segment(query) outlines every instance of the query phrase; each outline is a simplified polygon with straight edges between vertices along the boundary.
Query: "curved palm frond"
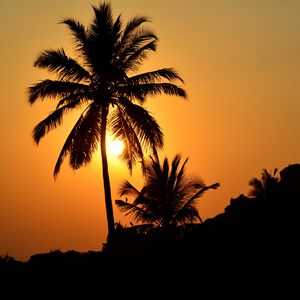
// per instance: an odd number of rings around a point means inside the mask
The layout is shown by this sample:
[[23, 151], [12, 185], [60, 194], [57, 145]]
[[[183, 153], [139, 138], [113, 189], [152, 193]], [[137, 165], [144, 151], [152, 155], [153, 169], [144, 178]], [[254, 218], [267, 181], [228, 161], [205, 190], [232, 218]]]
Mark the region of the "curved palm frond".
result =
[[43, 80], [29, 87], [28, 91], [29, 97], [29, 103], [31, 104], [35, 103], [38, 98], [42, 100], [46, 98], [64, 98], [69, 95], [84, 92], [84, 94], [87, 90], [87, 86], [83, 84], [74, 82], [55, 80]]
[[141, 165], [143, 170], [144, 162], [144, 156], [142, 147], [139, 139], [131, 123], [127, 120], [127, 116], [124, 114], [124, 110], [119, 107], [111, 114], [109, 122], [110, 127], [114, 136], [122, 140], [125, 144], [125, 148], [122, 154], [122, 157], [126, 162], [130, 172], [132, 171], [133, 166], [140, 158]]
[[82, 166], [90, 162], [92, 158], [92, 155], [98, 148], [101, 132], [101, 116], [102, 112], [101, 107], [93, 103], [89, 106], [77, 131], [76, 137], [73, 141], [72, 146], [70, 150], [70, 164], [73, 169], [78, 169]]
[[194, 204], [195, 200], [199, 199], [207, 190], [212, 189], [216, 189], [221, 185], [218, 183], [214, 183], [213, 185], [201, 187], [199, 191], [198, 191], [189, 199], [186, 202], [173, 218], [179, 223], [183, 223], [187, 220], [194, 220], [195, 218], [201, 221], [202, 223], [202, 220], [198, 212], [195, 208]]
[[127, 195], [136, 195], [136, 196], [140, 195], [140, 193], [129, 181], [125, 181], [121, 186], [120, 189], [120, 196]]
[[151, 151], [154, 153], [163, 146], [163, 135], [159, 126], [156, 121], [145, 108], [134, 104], [126, 98], [120, 99], [116, 110], [111, 115], [109, 123], [114, 136], [124, 141], [126, 146], [122, 156], [127, 163], [130, 171], [132, 167], [139, 159], [144, 172], [144, 156], [143, 151]]
[[135, 104], [125, 98], [121, 98], [119, 102], [121, 107], [120, 108], [121, 112], [126, 116], [127, 122], [129, 122], [136, 133], [143, 148], [147, 151], [150, 149], [154, 152], [155, 149], [161, 149], [163, 146], [163, 134], [160, 127], [157, 122], [154, 118], [147, 110], [147, 109], [141, 106]]
[[[134, 201], [133, 200], [133, 204], [137, 206], [142, 204], [145, 208], [149, 206], [153, 206], [153, 199], [147, 197], [144, 195], [147, 195], [147, 190], [145, 187], [140, 191], [133, 186], [130, 182], [126, 181], [124, 181], [121, 186], [120, 189], [120, 196], [125, 196], [123, 195], [130, 196], [134, 196], [136, 197]], [[126, 198], [126, 203], [128, 200], [126, 196]]]
[[[70, 164], [73, 169], [79, 169], [83, 164], [87, 164], [91, 160], [92, 154], [97, 148], [99, 139], [99, 134], [101, 127], [99, 120], [101, 118], [101, 114], [95, 105], [90, 104], [80, 116], [78, 120], [68, 136], [59, 155], [54, 171], [55, 179], [59, 172], [62, 163], [67, 154], [70, 154]], [[93, 128], [88, 128], [91, 122], [95, 122]], [[80, 142], [80, 148], [78, 145]]]
[[156, 217], [152, 214], [144, 209], [134, 204], [129, 203], [119, 199], [118, 199], [116, 200], [115, 201], [116, 205], [119, 207], [120, 211], [125, 213], [125, 215], [132, 215], [134, 220], [138, 222], [142, 221], [151, 223], [156, 221]]
[[179, 76], [177, 72], [172, 68], [165, 68], [161, 69], [150, 72], [140, 74], [128, 78], [128, 82], [133, 85], [143, 83], [154, 83], [161, 82], [162, 78], [164, 78], [171, 82], [174, 81], [178, 80], [184, 83], [183, 79]]
[[[132, 37], [134, 36], [135, 32], [135, 31], [139, 29], [143, 23], [148, 22], [149, 22], [149, 19], [143, 16], [137, 16], [128, 21], [121, 35], [119, 42], [116, 46], [115, 58], [118, 59], [120, 58], [122, 53], [126, 52], [125, 49], [128, 49], [132, 43]], [[126, 57], [126, 54], [125, 55], [123, 54], [123, 57]]]
[[51, 49], [43, 51], [38, 57], [34, 63], [34, 66], [39, 68], [48, 70], [51, 73], [57, 74], [59, 80], [64, 80], [70, 81], [68, 80], [79, 82], [82, 80], [89, 81], [91, 80], [91, 76], [88, 71], [83, 68], [77, 61], [71, 58], [66, 55], [63, 48], [55, 50]]
[[81, 100], [80, 99], [68, 103], [66, 105], [56, 109], [56, 110], [51, 113], [43, 120], [34, 127], [33, 132], [33, 137], [36, 144], [39, 144], [40, 139], [44, 137], [46, 133], [47, 133], [51, 130], [56, 128], [57, 126], [61, 125], [63, 116], [65, 112], [76, 107], [77, 106], [81, 104]]
[[88, 34], [86, 29], [85, 26], [76, 20], [72, 18], [67, 18], [63, 20], [59, 23], [67, 25], [73, 36], [74, 47], [76, 52], [79, 56], [83, 58], [84, 64], [85, 65], [89, 66], [90, 70], [92, 70], [92, 68], [93, 64], [91, 60], [92, 54], [91, 47], [90, 43], [88, 39]]
[[74, 141], [77, 135], [78, 130], [84, 118], [84, 111], [80, 116], [68, 136], [63, 146], [59, 155], [53, 172], [54, 178], [56, 178], [60, 170], [60, 168], [64, 159], [71, 149], [73, 141]]
[[[178, 175], [177, 171], [181, 160], [181, 156], [180, 154], [176, 154], [172, 162], [171, 171], [168, 180], [168, 189], [172, 191], [175, 187], [177, 182], [178, 185], [182, 177], [180, 177], [178, 179]], [[188, 157], [183, 164], [183, 165], [180, 171], [184, 168], [186, 163], [188, 159]]]
[[72, 102], [80, 102], [80, 104], [88, 103], [92, 102], [93, 95], [89, 93], [84, 92], [80, 92], [78, 93], [74, 93], [67, 96], [60, 100], [57, 105], [56, 108], [57, 109]]
[[140, 99], [145, 99], [149, 96], [155, 96], [164, 94], [169, 95], [178, 96], [183, 98], [186, 99], [187, 97], [185, 90], [178, 86], [174, 84], [170, 83], [146, 83], [142, 84], [138, 84], [130, 85], [130, 84], [118, 87], [118, 91], [119, 93], [124, 95], [128, 98], [133, 99], [135, 99], [143, 103], [144, 101]]
[[[125, 70], [126, 71], [134, 71], [138, 69], [143, 61], [147, 58], [149, 52], [155, 52], [157, 48], [157, 40], [153, 34], [149, 33], [149, 39], [150, 38], [154, 39], [146, 43], [142, 46], [137, 49], [136, 48], [138, 47], [133, 47], [133, 49], [128, 49], [127, 52], [121, 54], [121, 68]], [[144, 43], [145, 39], [148, 38], [148, 37], [138, 38], [138, 43]]]

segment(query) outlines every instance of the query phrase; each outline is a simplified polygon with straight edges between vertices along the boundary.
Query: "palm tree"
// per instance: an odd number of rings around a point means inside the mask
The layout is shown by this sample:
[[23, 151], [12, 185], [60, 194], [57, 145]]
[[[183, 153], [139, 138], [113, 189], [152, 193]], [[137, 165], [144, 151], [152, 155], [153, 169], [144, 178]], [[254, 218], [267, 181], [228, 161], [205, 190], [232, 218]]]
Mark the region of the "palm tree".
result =
[[201, 218], [196, 207], [199, 199], [208, 189], [215, 189], [219, 187], [219, 183], [215, 183], [211, 185], [207, 186], [200, 180], [196, 178], [188, 177], [185, 173], [185, 167], [188, 160], [187, 158], [179, 169], [181, 157], [178, 153], [174, 158], [170, 167], [169, 160], [165, 158], [161, 166], [158, 157], [149, 161], [145, 165], [145, 183], [140, 191], [127, 181], [123, 183], [120, 189], [120, 196], [135, 196], [134, 202], [130, 203], [126, 200], [115, 200], [116, 205], [120, 208], [120, 211], [132, 216], [133, 221], [140, 222], [156, 227], [161, 227], [166, 228], [172, 226], [172, 227], [187, 223], [202, 222]]
[[77, 169], [90, 162], [93, 154], [98, 148], [99, 142], [102, 161], [102, 168], [108, 229], [108, 234], [113, 233], [114, 229], [114, 219], [106, 149], [106, 132], [109, 127], [115, 137], [123, 140], [125, 144], [125, 150], [122, 156], [131, 171], [134, 164], [139, 161], [144, 166], [144, 151], [155, 152], [163, 147], [163, 135], [160, 127], [157, 122], [143, 106], [148, 96], [153, 96], [162, 94], [173, 95], [186, 98], [184, 89], [176, 85], [175, 81], [184, 82], [173, 68], [163, 68], [150, 72], [133, 75], [151, 51], [157, 51], [157, 36], [151, 31], [142, 26], [149, 20], [142, 16], [136, 16], [123, 26], [121, 14], [114, 20], [110, 4], [105, 3], [93, 7], [94, 15], [92, 22], [87, 27], [71, 17], [60, 21], [66, 25], [73, 36], [76, 58], [69, 57], [62, 48], [56, 50], [52, 49], [42, 51], [34, 62], [34, 66], [48, 71], [56, 76], [57, 80], [47, 79], [34, 84], [29, 87], [29, 101], [32, 105], [38, 99], [50, 98], [58, 100], [56, 108], [43, 120], [34, 127], [33, 134], [34, 141], [38, 144], [41, 138], [51, 130], [62, 124], [63, 116], [71, 110], [82, 109], [80, 116], [68, 136], [63, 146], [54, 169], [54, 178], [58, 175], [63, 161], [68, 154], [71, 167]]
[[261, 179], [255, 178], [254, 178], [249, 181], [249, 186], [250, 184], [251, 188], [248, 194], [248, 195], [256, 198], [265, 197], [273, 195], [276, 191], [277, 186], [279, 181], [279, 179], [276, 175], [279, 169], [275, 168], [273, 172], [273, 174], [265, 169], [264, 168], [261, 174]]

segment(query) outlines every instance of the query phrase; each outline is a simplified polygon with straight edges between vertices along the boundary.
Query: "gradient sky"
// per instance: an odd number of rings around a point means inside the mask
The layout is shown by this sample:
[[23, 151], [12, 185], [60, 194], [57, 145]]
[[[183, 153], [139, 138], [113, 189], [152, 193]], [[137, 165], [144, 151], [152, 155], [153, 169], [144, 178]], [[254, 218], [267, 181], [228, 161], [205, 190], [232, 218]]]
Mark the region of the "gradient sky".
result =
[[[149, 99], [147, 106], [157, 119], [165, 134], [165, 148], [161, 155], [171, 158], [178, 152], [189, 159], [187, 169], [190, 174], [198, 175], [208, 184], [220, 181], [221, 187], [217, 190], [209, 190], [201, 200], [199, 211], [204, 220], [224, 211], [232, 198], [249, 191], [248, 181], [253, 177], [259, 177], [263, 167], [271, 171], [276, 167], [280, 170], [289, 165], [300, 161], [300, 127], [299, 123], [300, 107], [300, 0], [194, 0], [185, 1], [171, 0], [111, 0], [114, 15], [122, 13], [124, 20], [137, 15], [148, 15], [152, 21], [148, 26], [156, 32], [160, 40], [157, 53], [151, 54], [142, 70], [152, 70], [163, 67], [175, 67], [185, 81], [185, 88], [189, 97], [188, 102], [175, 97], [163, 96]], [[0, 216], [0, 254], [9, 254], [17, 259], [26, 260], [33, 254], [57, 249], [82, 251], [100, 250], [106, 239], [107, 230], [99, 155], [87, 166], [75, 172], [71, 170], [66, 160], [56, 181], [52, 175], [55, 162], [75, 116], [68, 116], [62, 127], [48, 134], [38, 147], [34, 145], [31, 135], [32, 127], [56, 107], [53, 101], [38, 102], [32, 106], [27, 103], [26, 90], [29, 85], [48, 76], [46, 72], [33, 68], [33, 62], [40, 51], [49, 48], [64, 47], [68, 54], [72, 54], [71, 37], [66, 27], [57, 23], [65, 17], [73, 17], [87, 25], [92, 16], [92, 5], [99, 1], [73, 0], [0, 0], [0, 35], [1, 39], [0, 72], [0, 99], [1, 103], [0, 128], [1, 143], [0, 154], [1, 161]], [[118, 186], [127, 178], [139, 188], [142, 183], [139, 170], [135, 169], [131, 178], [124, 164], [115, 157], [109, 156], [113, 199], [117, 198]], [[115, 206], [115, 220], [126, 224], [129, 220], [121, 216]]]

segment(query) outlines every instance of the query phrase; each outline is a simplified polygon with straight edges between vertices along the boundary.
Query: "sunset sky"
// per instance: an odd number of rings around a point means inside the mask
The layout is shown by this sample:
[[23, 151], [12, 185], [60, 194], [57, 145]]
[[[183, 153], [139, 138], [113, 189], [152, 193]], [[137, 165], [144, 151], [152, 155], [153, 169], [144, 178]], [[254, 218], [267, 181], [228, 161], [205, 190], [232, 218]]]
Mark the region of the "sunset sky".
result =
[[[209, 190], [200, 201], [199, 212], [204, 220], [223, 212], [231, 199], [249, 191], [248, 181], [253, 177], [259, 177], [263, 168], [271, 171], [275, 168], [284, 169], [288, 164], [300, 163], [300, 0], [190, 0], [186, 1], [172, 0], [111, 0], [114, 15], [122, 14], [124, 21], [137, 15], [146, 15], [153, 21], [147, 25], [159, 36], [158, 51], [150, 55], [142, 70], [153, 70], [164, 67], [174, 67], [185, 81], [184, 87], [188, 94], [188, 100], [166, 96], [150, 98], [146, 105], [159, 122], [165, 135], [165, 149], [159, 156], [172, 159], [176, 153], [181, 153], [184, 158], [189, 157], [187, 168], [188, 174], [200, 176], [208, 185], [219, 181], [221, 185], [218, 190]], [[100, 250], [106, 239], [107, 229], [102, 182], [100, 154], [96, 154], [91, 164], [77, 171], [72, 171], [66, 159], [57, 180], [53, 178], [53, 168], [62, 145], [75, 119], [73, 114], [68, 115], [61, 127], [50, 133], [36, 147], [31, 136], [32, 128], [55, 108], [56, 102], [48, 100], [29, 106], [27, 99], [27, 89], [31, 84], [49, 77], [47, 73], [33, 67], [33, 62], [41, 50], [62, 47], [72, 56], [71, 36], [65, 25], [58, 24], [63, 18], [72, 17], [87, 25], [93, 16], [92, 5], [100, 1], [70, 0], [0, 0], [0, 35], [1, 39], [0, 72], [1, 130], [0, 249], [0, 255], [7, 254], [21, 260], [28, 260], [31, 255], [56, 249], [81, 251]], [[118, 187], [126, 179], [140, 188], [143, 182], [139, 169], [135, 168], [131, 178], [124, 163], [109, 153], [109, 162], [113, 199], [118, 199]], [[114, 206], [115, 220], [127, 225], [129, 221]]]

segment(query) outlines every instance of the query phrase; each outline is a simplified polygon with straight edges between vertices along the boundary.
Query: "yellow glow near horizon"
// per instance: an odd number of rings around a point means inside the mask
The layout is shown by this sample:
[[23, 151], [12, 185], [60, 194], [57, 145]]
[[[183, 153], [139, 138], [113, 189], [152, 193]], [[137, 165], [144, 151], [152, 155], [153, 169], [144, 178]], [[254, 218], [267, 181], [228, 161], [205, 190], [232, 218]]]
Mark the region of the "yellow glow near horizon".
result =
[[108, 151], [115, 156], [117, 156], [117, 157], [121, 155], [123, 151], [125, 146], [124, 145], [123, 141], [119, 140], [110, 140], [112, 141], [108, 141]]

